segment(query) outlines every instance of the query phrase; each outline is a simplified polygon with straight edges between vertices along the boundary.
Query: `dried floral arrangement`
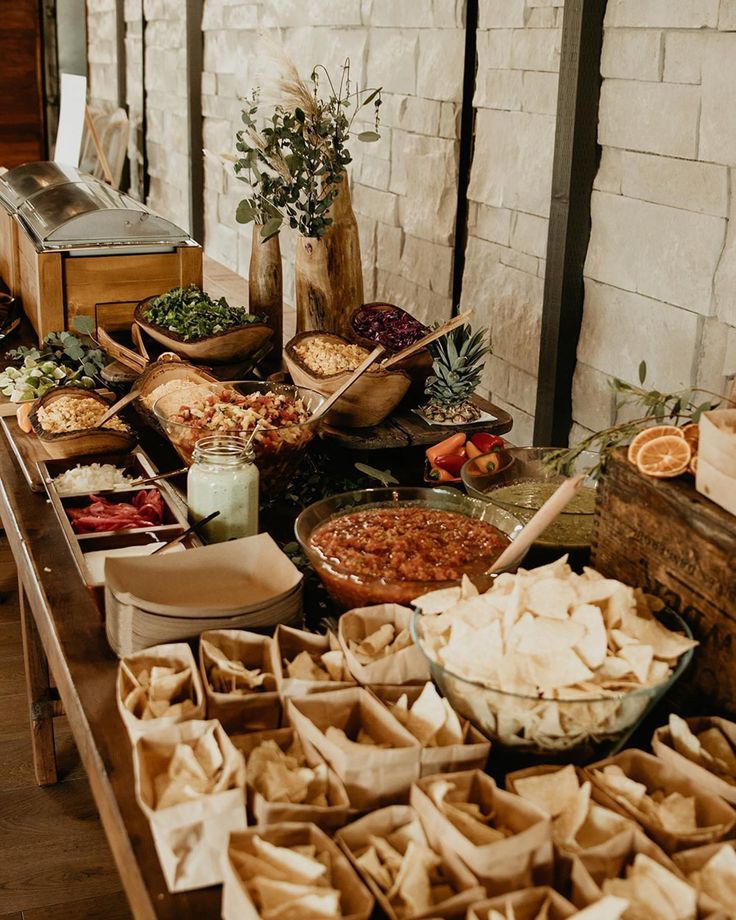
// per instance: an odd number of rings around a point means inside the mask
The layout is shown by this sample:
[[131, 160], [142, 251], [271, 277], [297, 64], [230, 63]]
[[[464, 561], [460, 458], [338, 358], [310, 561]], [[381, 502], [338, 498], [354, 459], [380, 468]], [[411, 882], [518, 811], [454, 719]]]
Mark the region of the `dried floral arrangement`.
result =
[[[245, 128], [237, 132], [236, 148], [240, 155], [235, 164], [236, 175], [250, 188], [249, 195], [240, 202], [235, 216], [238, 222], [259, 224], [262, 238], [267, 239], [278, 233], [285, 222], [305, 237], [322, 237], [332, 221], [328, 213], [345, 175], [345, 169], [352, 159], [348, 147], [355, 119], [361, 110], [372, 104], [374, 109], [374, 130], [357, 133], [358, 141], [369, 142], [379, 141], [381, 88], [354, 90], [351, 83], [350, 59], [346, 59], [340, 70], [340, 78], [336, 85], [327, 69], [321, 65], [314, 66], [307, 84], [291, 60], [279, 55], [283, 73], [278, 82], [279, 97], [270, 114], [261, 116], [260, 89], [253, 90], [242, 113]], [[321, 78], [326, 84], [327, 91], [323, 96], [320, 85]]]

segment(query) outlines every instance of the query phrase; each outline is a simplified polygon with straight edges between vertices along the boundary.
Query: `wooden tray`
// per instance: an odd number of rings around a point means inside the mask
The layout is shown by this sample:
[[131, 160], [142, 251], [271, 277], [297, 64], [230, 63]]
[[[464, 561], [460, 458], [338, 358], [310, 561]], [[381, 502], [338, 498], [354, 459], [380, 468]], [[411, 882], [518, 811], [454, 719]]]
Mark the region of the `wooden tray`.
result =
[[33, 492], [44, 492], [44, 487], [42, 476], [38, 468], [38, 463], [52, 459], [42, 443], [34, 434], [24, 432], [20, 429], [14, 414], [11, 418], [0, 416], [0, 426], [7, 440], [16, 461], [26, 481]]
[[155, 488], [159, 489], [164, 501], [164, 523], [144, 528], [79, 535], [74, 532], [65, 509], [84, 503], [88, 500], [88, 494], [72, 495], [60, 495], [53, 483], [54, 476], [80, 462], [113, 462], [124, 467], [128, 475], [153, 476], [159, 471], [142, 450], [135, 451], [111, 461], [109, 456], [91, 456], [65, 461], [52, 461], [39, 463], [39, 471], [62, 531], [83, 580], [87, 584], [87, 571], [85, 563], [85, 553], [146, 544], [154, 541], [164, 542], [181, 533], [188, 527], [186, 508], [167, 481], [132, 488], [128, 491], [116, 493], [124, 501], [129, 494]]
[[372, 450], [396, 448], [419, 447], [425, 448], [437, 443], [459, 431], [475, 432], [482, 431], [497, 435], [503, 435], [513, 427], [513, 418], [509, 413], [478, 396], [474, 396], [471, 401], [483, 411], [495, 416], [495, 421], [481, 421], [471, 424], [452, 426], [429, 425], [405, 403], [379, 425], [370, 428], [354, 429], [336, 428], [325, 423], [322, 428], [323, 436], [328, 437], [343, 447], [355, 450]]

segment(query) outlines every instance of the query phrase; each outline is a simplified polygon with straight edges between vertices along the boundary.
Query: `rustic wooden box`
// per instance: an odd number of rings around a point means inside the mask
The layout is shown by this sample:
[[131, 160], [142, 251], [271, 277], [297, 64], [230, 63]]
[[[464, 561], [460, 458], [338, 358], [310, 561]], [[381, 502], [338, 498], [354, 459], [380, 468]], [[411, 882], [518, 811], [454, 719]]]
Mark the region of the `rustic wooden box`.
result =
[[700, 645], [695, 651], [692, 669], [685, 678], [684, 693], [701, 714], [719, 712], [736, 715], [736, 518], [698, 493], [690, 476], [669, 480], [657, 480], [642, 475], [626, 459], [624, 451], [619, 450], [612, 455], [600, 484], [595, 519], [592, 551], [593, 565], [603, 573], [658, 595], [687, 621]]
[[40, 340], [50, 332], [70, 328], [74, 317], [78, 315], [95, 315], [96, 305], [100, 310], [100, 318], [109, 329], [130, 327], [135, 307], [141, 300], [175, 287], [202, 283], [202, 249], [195, 245], [179, 245], [174, 251], [130, 254], [122, 246], [115, 255], [73, 254], [69, 251], [40, 251], [20, 224], [17, 231], [20, 290], [24, 309]]
[[7, 287], [10, 294], [16, 296], [20, 294], [20, 282], [18, 264], [18, 225], [11, 215], [0, 204], [0, 277]]

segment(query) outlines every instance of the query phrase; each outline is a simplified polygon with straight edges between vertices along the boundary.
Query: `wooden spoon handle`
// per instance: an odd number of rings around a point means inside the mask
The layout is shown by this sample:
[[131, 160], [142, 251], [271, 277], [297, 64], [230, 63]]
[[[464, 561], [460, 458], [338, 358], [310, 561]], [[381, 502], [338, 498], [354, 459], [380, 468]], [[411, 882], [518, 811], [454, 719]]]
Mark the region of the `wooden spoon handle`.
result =
[[99, 418], [94, 427], [99, 428], [103, 426], [103, 424], [116, 415], [126, 406], [134, 400], [138, 396], [138, 392], [134, 387], [131, 391], [116, 402]]
[[313, 419], [325, 415], [329, 410], [337, 401], [363, 374], [384, 352], [383, 346], [377, 346], [353, 372], [347, 380], [336, 390], [326, 400], [316, 411], [312, 417]]
[[404, 360], [423, 348], [428, 344], [444, 336], [458, 327], [464, 324], [471, 316], [473, 310], [468, 310], [451, 319], [442, 324], [436, 329], [424, 336], [412, 345], [408, 346], [384, 361], [382, 365], [385, 370]]
[[491, 568], [490, 573], [500, 571], [522, 557], [524, 553], [531, 545], [550, 525], [559, 515], [581, 489], [586, 478], [587, 473], [580, 473], [564, 481], [550, 498], [544, 503], [523, 528], [515, 539], [496, 560]]

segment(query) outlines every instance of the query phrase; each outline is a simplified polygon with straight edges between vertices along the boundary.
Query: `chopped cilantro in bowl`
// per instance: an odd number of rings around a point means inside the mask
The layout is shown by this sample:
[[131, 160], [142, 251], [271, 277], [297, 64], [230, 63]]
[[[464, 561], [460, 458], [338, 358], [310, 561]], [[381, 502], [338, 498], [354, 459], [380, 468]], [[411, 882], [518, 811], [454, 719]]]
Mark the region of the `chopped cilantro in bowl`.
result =
[[205, 338], [234, 328], [265, 321], [260, 317], [249, 313], [246, 307], [231, 307], [223, 297], [216, 301], [194, 284], [184, 288], [175, 288], [148, 301], [143, 313], [144, 320], [179, 335], [185, 342]]

